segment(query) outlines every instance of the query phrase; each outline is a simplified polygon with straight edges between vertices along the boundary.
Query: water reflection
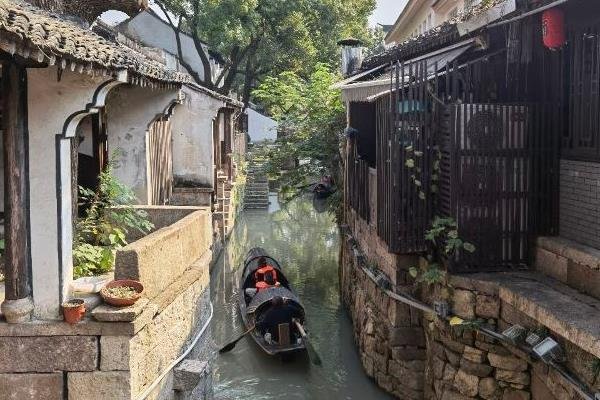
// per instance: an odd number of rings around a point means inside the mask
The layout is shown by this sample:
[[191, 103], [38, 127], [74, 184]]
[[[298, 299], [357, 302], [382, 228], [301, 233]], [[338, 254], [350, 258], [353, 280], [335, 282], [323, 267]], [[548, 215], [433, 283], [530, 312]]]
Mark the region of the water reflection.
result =
[[313, 340], [323, 360], [323, 367], [312, 367], [306, 357], [298, 357], [290, 361], [284, 361], [264, 355], [250, 338], [243, 339], [232, 352], [218, 357], [214, 363], [215, 399], [328, 399], [385, 399], [389, 398], [364, 375], [353, 343], [351, 323], [342, 309], [339, 296], [338, 272], [339, 239], [337, 229], [329, 213], [315, 212], [311, 198], [297, 199], [281, 209], [273, 196], [270, 211], [247, 213], [241, 217], [226, 249], [213, 270], [211, 290], [215, 314], [212, 325], [212, 342], [223, 343], [243, 331], [237, 305], [237, 281], [240, 267], [246, 252], [251, 248], [257, 246], [263, 247], [275, 258], [279, 260], [285, 272], [304, 304]]

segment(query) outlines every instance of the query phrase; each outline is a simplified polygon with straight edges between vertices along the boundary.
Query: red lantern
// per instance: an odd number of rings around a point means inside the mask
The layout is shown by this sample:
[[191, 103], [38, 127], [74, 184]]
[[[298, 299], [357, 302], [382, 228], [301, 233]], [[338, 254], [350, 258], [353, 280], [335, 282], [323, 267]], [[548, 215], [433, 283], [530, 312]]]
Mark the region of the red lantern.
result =
[[543, 42], [546, 47], [552, 49], [557, 49], [561, 47], [566, 43], [565, 24], [565, 19], [564, 12], [559, 8], [553, 8], [543, 12], [542, 18], [543, 32]]

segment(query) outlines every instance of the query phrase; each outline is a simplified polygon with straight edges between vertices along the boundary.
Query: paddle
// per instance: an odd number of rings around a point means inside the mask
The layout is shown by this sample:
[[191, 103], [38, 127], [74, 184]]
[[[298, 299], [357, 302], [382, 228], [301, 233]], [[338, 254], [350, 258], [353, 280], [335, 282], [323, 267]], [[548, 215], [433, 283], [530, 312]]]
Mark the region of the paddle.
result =
[[319, 183], [317, 182], [312, 182], [314, 183], [310, 183], [302, 186], [296, 186], [297, 191], [298, 190], [303, 189], [309, 187], [313, 185], [317, 185]]
[[294, 322], [302, 338], [307, 350], [309, 357], [313, 363], [318, 366], [322, 365], [322, 361], [309, 339], [307, 334], [303, 327], [298, 321], [299, 320], [294, 319]]
[[253, 326], [245, 332], [239, 337], [235, 340], [229, 343], [220, 349], [218, 352], [222, 354], [230, 351], [234, 349], [238, 342], [242, 339], [248, 334], [254, 330], [255, 326]]

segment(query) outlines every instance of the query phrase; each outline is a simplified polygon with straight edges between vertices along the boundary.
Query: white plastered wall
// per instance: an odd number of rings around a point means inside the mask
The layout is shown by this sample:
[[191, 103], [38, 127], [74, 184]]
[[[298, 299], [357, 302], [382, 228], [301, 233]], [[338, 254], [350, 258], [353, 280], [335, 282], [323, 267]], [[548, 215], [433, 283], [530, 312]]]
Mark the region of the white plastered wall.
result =
[[173, 141], [173, 170], [175, 181], [205, 187], [213, 187], [213, 163], [213, 122], [217, 115], [219, 109], [224, 106], [224, 102], [188, 87], [184, 87], [185, 99], [182, 104], [176, 106], [172, 117]]
[[62, 136], [65, 122], [71, 115], [86, 109], [86, 105], [93, 103], [94, 94], [100, 85], [106, 81], [107, 77], [97, 78], [64, 70], [59, 82], [56, 67], [42, 69], [28, 69], [29, 152], [30, 206], [32, 281], [35, 317], [41, 319], [55, 319], [59, 317], [61, 303], [67, 295], [69, 284], [72, 279], [72, 250], [71, 183], [70, 141]]
[[275, 120], [249, 108], [247, 109], [248, 119], [248, 133], [252, 142], [256, 143], [268, 140], [273, 141], [277, 139], [277, 134], [278, 124]]
[[179, 89], [157, 90], [127, 85], [122, 85], [109, 94], [106, 105], [107, 121], [108, 148], [111, 155], [117, 150], [118, 156], [114, 173], [118, 179], [133, 190], [139, 200], [139, 204], [148, 204], [148, 171], [147, 134], [149, 126], [157, 116], [164, 114], [171, 104], [178, 99]]

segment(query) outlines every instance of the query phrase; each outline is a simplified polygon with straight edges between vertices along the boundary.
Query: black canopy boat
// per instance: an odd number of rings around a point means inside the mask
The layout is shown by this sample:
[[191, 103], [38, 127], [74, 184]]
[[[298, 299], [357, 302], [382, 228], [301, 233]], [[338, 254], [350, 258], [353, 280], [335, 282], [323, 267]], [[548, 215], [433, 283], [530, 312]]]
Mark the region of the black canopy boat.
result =
[[[305, 320], [305, 312], [301, 302], [295, 293], [277, 261], [268, 255], [263, 248], [255, 248], [250, 250], [245, 261], [240, 283], [239, 303], [242, 319], [247, 330], [253, 329], [250, 334], [257, 344], [269, 355], [285, 355], [307, 350], [302, 337]], [[270, 266], [275, 270], [277, 285], [257, 289], [256, 272], [266, 266]], [[275, 304], [274, 297], [282, 300], [282, 304]], [[296, 320], [300, 326], [296, 325]]]
[[326, 176], [321, 179], [321, 181], [314, 186], [313, 189], [314, 194], [317, 199], [323, 199], [327, 198], [333, 194], [336, 190], [333, 179], [329, 176]]

